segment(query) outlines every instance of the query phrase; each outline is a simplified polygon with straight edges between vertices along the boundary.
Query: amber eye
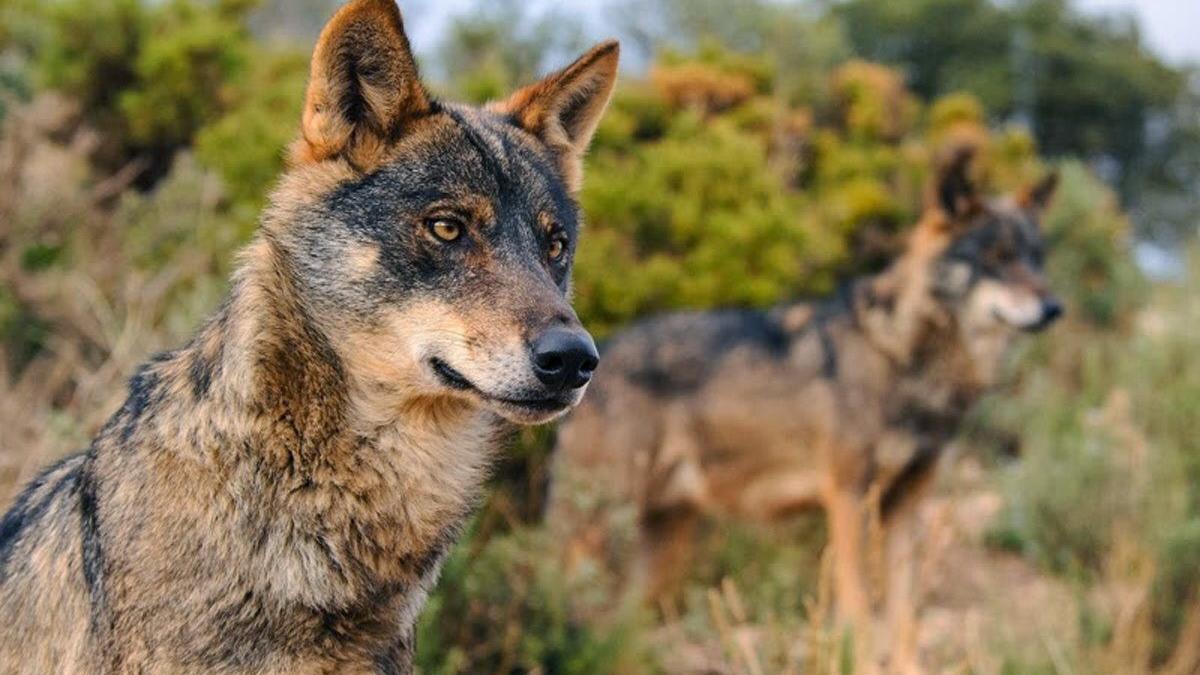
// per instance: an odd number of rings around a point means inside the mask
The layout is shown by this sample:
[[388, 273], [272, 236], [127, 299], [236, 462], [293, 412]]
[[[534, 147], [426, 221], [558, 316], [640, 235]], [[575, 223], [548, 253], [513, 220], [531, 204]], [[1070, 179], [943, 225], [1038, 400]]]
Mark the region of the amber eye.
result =
[[547, 254], [550, 260], [554, 262], [560, 261], [565, 254], [567, 247], [567, 237], [560, 233], [553, 236], [549, 243]]
[[463, 228], [462, 224], [456, 221], [448, 219], [432, 219], [427, 222], [427, 226], [434, 237], [444, 242], [452, 242], [457, 240], [462, 236]]

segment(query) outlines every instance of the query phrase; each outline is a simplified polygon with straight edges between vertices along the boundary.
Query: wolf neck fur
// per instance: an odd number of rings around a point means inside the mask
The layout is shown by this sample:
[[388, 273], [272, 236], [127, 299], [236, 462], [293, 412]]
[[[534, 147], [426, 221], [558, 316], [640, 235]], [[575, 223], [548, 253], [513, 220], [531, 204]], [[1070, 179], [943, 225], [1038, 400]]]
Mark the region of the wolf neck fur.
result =
[[974, 392], [982, 387], [983, 375], [961, 344], [957, 322], [951, 313], [932, 299], [930, 274], [931, 258], [928, 251], [925, 255], [911, 254], [902, 258], [886, 270], [862, 281], [854, 309], [858, 326], [870, 344], [888, 360], [901, 377], [942, 388]]

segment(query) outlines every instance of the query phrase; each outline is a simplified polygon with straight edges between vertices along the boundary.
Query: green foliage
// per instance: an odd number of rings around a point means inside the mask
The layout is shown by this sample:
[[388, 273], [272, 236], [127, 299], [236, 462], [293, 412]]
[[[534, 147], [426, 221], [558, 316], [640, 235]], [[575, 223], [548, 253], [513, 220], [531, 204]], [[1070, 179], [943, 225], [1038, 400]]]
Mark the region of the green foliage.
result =
[[840, 25], [834, 17], [811, 11], [803, 2], [764, 0], [624, 0], [624, 27], [649, 49], [693, 53], [720, 45], [726, 50], [764, 62], [775, 74], [772, 84], [774, 94], [791, 104], [818, 105], [826, 99], [828, 87], [827, 76], [831, 69], [850, 55], [850, 50]]
[[500, 98], [521, 84], [529, 83], [546, 68], [559, 65], [548, 62], [553, 55], [564, 62], [583, 49], [585, 44], [580, 25], [565, 11], [535, 16], [528, 7], [517, 0], [503, 0], [499, 2], [482, 3], [455, 17], [438, 55], [442, 73], [456, 94], [465, 100], [477, 102]]
[[151, 27], [143, 43], [139, 47], [133, 66], [135, 85], [118, 96], [118, 107], [128, 124], [131, 140], [136, 144], [147, 147], [178, 147], [188, 144], [197, 130], [227, 106], [229, 84], [243, 69], [248, 54], [247, 35], [240, 16], [210, 10], [205, 6], [176, 1], [166, 4], [159, 15], [151, 17]]
[[600, 331], [651, 311], [682, 306], [712, 306], [716, 304], [766, 304], [817, 281], [805, 273], [824, 264], [838, 251], [836, 244], [813, 243], [815, 222], [805, 217], [802, 199], [784, 189], [783, 181], [768, 168], [766, 142], [722, 122], [709, 124], [685, 114], [674, 123], [663, 138], [628, 152], [595, 151], [582, 201], [589, 216], [589, 244], [581, 249], [576, 284], [576, 303], [581, 313]]
[[1129, 315], [1143, 300], [1144, 284], [1128, 253], [1130, 226], [1110, 191], [1083, 167], [1077, 163], [1067, 163], [1061, 168], [1062, 181], [1053, 206], [1044, 223], [1049, 246], [1054, 252], [1054, 263], [1051, 268], [1052, 282], [1056, 288], [1066, 289], [1070, 308], [1095, 325], [1112, 326]]
[[232, 85], [240, 75], [251, 53], [250, 37], [243, 23], [250, 2], [211, 3], [200, 0], [171, 0], [160, 3], [145, 3], [138, 0], [55, 0], [40, 9], [46, 23], [33, 52], [34, 68], [46, 86], [63, 92], [80, 103], [86, 119], [102, 133], [101, 161], [115, 169], [136, 156], [148, 161], [148, 179], [153, 180], [168, 168], [175, 150], [189, 145], [197, 131], [229, 106]]
[[254, 62], [242, 85], [235, 94], [229, 112], [199, 130], [195, 138], [196, 154], [201, 163], [218, 171], [224, 179], [231, 197], [234, 201], [247, 207], [250, 220], [262, 204], [268, 191], [282, 170], [285, 146], [296, 137], [308, 71], [307, 57], [298, 53], [284, 52], [263, 55]]
[[866, 141], [893, 141], [902, 137], [910, 130], [916, 111], [916, 103], [905, 87], [902, 74], [888, 67], [857, 60], [853, 60], [839, 67], [832, 75], [832, 85], [838, 119], [842, 128], [852, 139]]
[[645, 618], [634, 608], [601, 620], [588, 620], [588, 607], [606, 607], [611, 600], [600, 591], [600, 583], [570, 583], [560, 569], [558, 549], [544, 532], [525, 530], [489, 539], [478, 548], [460, 545], [445, 564], [439, 584], [441, 590], [431, 598], [423, 614], [418, 633], [418, 667], [428, 674], [543, 672], [573, 675], [633, 674], [655, 672], [638, 637]]
[[5, 362], [3, 366], [13, 372], [20, 372], [26, 364], [41, 352], [51, 332], [48, 325], [10, 294], [7, 288], [0, 287], [0, 343], [4, 348]]
[[38, 13], [38, 2], [34, 0], [8, 0], [0, 5], [0, 124], [4, 119], [7, 109], [13, 102], [26, 102], [32, 92], [32, 84], [27, 62], [33, 47], [40, 42], [40, 34], [44, 33], [46, 27]]

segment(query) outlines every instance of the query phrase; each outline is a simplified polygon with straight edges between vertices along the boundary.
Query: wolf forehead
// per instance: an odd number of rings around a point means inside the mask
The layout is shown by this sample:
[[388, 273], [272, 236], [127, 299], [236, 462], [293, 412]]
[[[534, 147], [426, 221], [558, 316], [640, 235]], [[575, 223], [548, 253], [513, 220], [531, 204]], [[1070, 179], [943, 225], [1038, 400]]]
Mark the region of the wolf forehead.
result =
[[324, 201], [326, 214], [355, 232], [386, 243], [400, 221], [418, 217], [455, 216], [471, 227], [477, 226], [492, 244], [535, 244], [537, 234], [557, 228], [572, 236], [578, 228], [579, 210], [546, 147], [504, 115], [463, 106], [440, 103], [436, 112], [400, 139], [390, 159], [370, 175], [338, 185]]
[[951, 243], [947, 251], [947, 257], [972, 261], [986, 267], [990, 265], [998, 266], [1019, 260], [1041, 266], [1044, 255], [1044, 242], [1034, 215], [1006, 201], [997, 201], [978, 215], [976, 221]]

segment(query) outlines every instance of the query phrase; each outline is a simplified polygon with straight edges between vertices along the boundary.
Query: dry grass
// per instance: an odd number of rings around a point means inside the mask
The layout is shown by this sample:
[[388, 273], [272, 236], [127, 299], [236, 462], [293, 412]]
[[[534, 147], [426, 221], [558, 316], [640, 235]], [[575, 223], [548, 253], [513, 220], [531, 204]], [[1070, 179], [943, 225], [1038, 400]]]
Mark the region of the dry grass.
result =
[[[186, 245], [157, 260], [144, 258], [147, 247], [135, 241], [144, 229], [140, 220], [155, 212], [154, 201], [174, 197], [168, 184], [152, 196], [119, 198], [135, 173], [124, 170], [108, 176], [95, 176], [87, 157], [96, 144], [93, 133], [79, 125], [70, 105], [54, 96], [42, 96], [29, 107], [8, 114], [0, 143], [0, 304], [8, 333], [0, 354], [0, 501], [6, 503], [14, 490], [52, 460], [83, 448], [125, 397], [124, 383], [139, 363], [155, 352], [179, 342], [215, 303], [223, 281], [215, 279], [213, 257]], [[192, 195], [185, 221], [199, 213], [215, 213], [221, 197], [216, 182], [193, 169], [180, 179], [190, 184], [180, 191]], [[32, 353], [17, 347], [36, 340]]]

